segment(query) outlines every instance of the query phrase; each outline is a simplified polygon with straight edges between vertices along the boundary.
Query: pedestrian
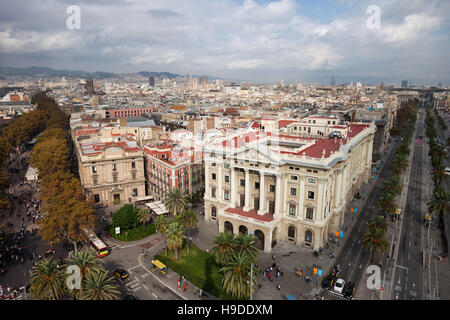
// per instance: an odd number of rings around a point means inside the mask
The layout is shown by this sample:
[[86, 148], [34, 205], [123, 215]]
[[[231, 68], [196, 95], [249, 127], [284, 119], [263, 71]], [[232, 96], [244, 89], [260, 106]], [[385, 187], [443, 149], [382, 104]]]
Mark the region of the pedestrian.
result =
[[187, 285], [187, 281], [184, 282], [184, 287], [183, 292], [186, 292]]
[[281, 288], [280, 284], [278, 284], [277, 287], [278, 290], [282, 289]]

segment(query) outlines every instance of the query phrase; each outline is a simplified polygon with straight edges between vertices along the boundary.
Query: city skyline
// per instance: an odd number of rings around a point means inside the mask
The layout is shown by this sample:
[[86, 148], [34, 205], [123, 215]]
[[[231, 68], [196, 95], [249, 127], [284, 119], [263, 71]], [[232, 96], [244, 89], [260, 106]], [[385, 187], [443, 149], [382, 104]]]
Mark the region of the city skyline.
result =
[[[270, 1], [197, 1], [193, 2], [157, 1], [135, 3], [117, 0], [91, 4], [86, 1], [48, 1], [39, 4], [14, 2], [6, 3], [0, 15], [0, 58], [2, 65], [16, 67], [45, 66], [56, 69], [82, 70], [90, 72], [101, 71], [119, 73], [132, 73], [144, 70], [185, 74], [213, 75], [218, 78], [260, 82], [297, 81], [329, 84], [331, 75], [335, 75], [337, 83], [361, 81], [368, 84], [397, 83], [409, 78], [414, 85], [437, 85], [440, 81], [445, 86], [449, 84], [450, 74], [448, 38], [449, 20], [446, 14], [450, 6], [446, 1], [378, 2], [344, 0], [336, 2], [328, 1], [317, 4], [292, 0]], [[69, 29], [66, 24], [70, 15], [66, 11], [71, 4], [80, 7], [80, 29]], [[380, 28], [369, 28], [369, 21], [373, 13], [368, 9], [372, 4], [380, 8]]]

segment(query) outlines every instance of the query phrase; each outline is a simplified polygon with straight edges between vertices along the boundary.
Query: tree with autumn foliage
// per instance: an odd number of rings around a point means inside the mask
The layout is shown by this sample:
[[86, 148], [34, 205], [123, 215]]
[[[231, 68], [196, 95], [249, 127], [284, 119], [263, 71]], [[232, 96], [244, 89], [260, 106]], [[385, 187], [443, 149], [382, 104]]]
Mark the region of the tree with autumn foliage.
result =
[[92, 202], [86, 200], [79, 180], [72, 174], [65, 172], [58, 172], [47, 177], [43, 181], [42, 199], [43, 201], [43, 209], [47, 212], [43, 219], [38, 221], [40, 226], [39, 233], [43, 238], [53, 244], [60, 243], [66, 240], [72, 242], [76, 251], [78, 242], [85, 240], [86, 236], [83, 231], [85, 228], [94, 229], [96, 224], [96, 220], [95, 211], [92, 207]]
[[30, 165], [38, 169], [40, 176], [44, 176], [52, 173], [56, 171], [64, 171], [69, 169], [70, 165], [70, 150], [67, 144], [67, 140], [64, 140], [57, 137], [50, 137], [36, 144], [33, 150], [33, 153], [30, 159]]

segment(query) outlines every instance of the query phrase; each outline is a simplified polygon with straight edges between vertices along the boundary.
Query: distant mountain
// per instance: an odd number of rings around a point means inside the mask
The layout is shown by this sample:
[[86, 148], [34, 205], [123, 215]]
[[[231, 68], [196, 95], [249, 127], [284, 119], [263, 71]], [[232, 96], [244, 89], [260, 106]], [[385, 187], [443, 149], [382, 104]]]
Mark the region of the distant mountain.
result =
[[136, 73], [142, 76], [147, 78], [151, 76], [158, 77], [158, 78], [165, 77], [171, 79], [179, 77], [181, 77], [181, 75], [167, 72], [156, 72], [143, 71]]
[[22, 68], [0, 67], [0, 77], [13, 76], [20, 76], [43, 77], [62, 77], [62, 76], [79, 78], [94, 79], [99, 79], [115, 77], [118, 75], [114, 73], [103, 72], [99, 71], [93, 73], [82, 71], [60, 70], [56, 70], [51, 68], [45, 67], [41, 67], [31, 66], [33, 67]]
[[[179, 77], [185, 77], [189, 78], [189, 75], [183, 75], [166, 72], [155, 72], [143, 71], [135, 73], [121, 73], [123, 74], [104, 72], [100, 71], [92, 72], [68, 70], [57, 70], [47, 67], [33, 66], [25, 68], [4, 67], [0, 66], [0, 79], [5, 79], [5, 77], [16, 76], [24, 76], [40, 78], [59, 77], [65, 76], [66, 77], [89, 79], [97, 80], [101, 79], [125, 76], [132, 76], [139, 75], [146, 78], [153, 76], [157, 78], [166, 78], [173, 79]], [[208, 76], [208, 80], [214, 80], [219, 78]], [[199, 78], [202, 76], [192, 75], [193, 78]]]

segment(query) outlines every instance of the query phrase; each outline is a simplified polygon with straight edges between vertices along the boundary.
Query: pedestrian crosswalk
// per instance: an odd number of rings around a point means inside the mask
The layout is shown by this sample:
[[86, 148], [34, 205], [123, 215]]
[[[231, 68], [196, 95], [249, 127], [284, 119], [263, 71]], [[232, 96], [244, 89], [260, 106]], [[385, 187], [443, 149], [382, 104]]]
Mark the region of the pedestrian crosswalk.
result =
[[111, 241], [112, 240], [105, 239], [103, 240], [107, 246], [111, 249], [118, 248], [123, 248], [123, 245], [118, 244]]
[[142, 289], [140, 280], [137, 278], [127, 283], [126, 286], [128, 289], [135, 292], [141, 289]]

